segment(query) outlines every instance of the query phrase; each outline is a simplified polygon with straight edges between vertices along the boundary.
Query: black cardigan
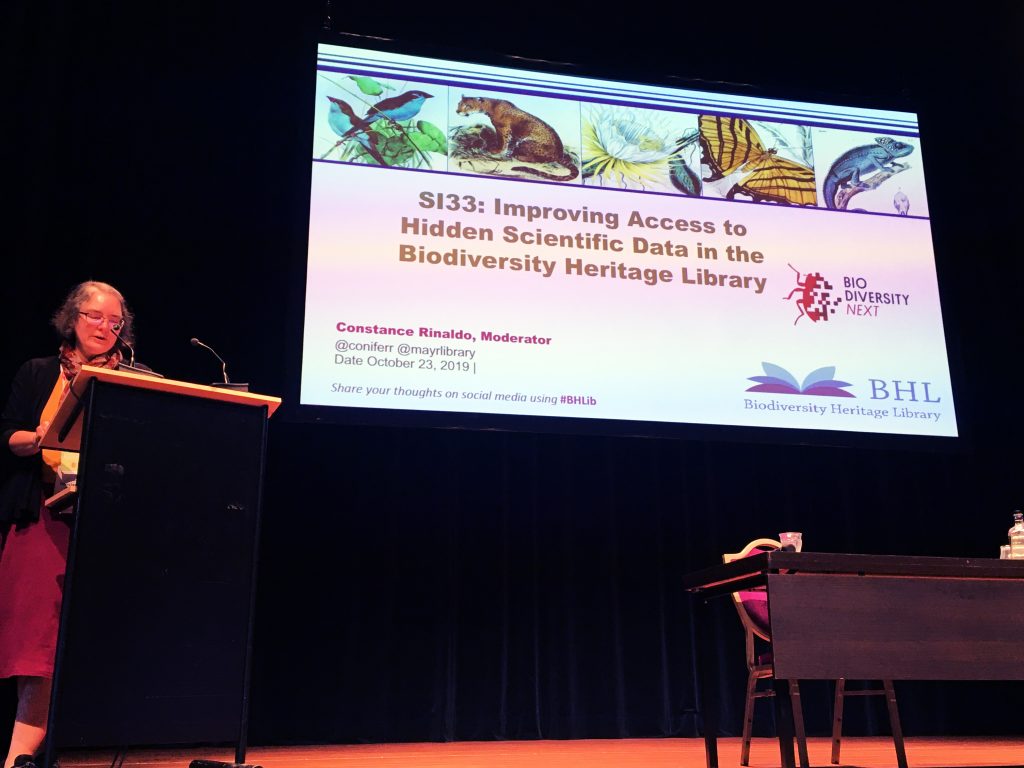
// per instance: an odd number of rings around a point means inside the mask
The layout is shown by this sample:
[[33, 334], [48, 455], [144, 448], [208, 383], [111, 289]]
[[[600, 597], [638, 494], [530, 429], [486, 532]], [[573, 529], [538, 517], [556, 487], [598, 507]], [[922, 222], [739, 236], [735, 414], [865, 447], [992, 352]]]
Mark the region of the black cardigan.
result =
[[42, 459], [40, 453], [26, 457], [19, 457], [10, 452], [9, 443], [11, 435], [18, 430], [34, 431], [38, 427], [43, 410], [57, 380], [60, 370], [59, 358], [54, 356], [29, 360], [20, 367], [12, 383], [10, 395], [0, 417], [0, 467], [2, 471], [0, 483], [0, 530], [11, 523], [26, 524], [38, 520], [42, 496]]

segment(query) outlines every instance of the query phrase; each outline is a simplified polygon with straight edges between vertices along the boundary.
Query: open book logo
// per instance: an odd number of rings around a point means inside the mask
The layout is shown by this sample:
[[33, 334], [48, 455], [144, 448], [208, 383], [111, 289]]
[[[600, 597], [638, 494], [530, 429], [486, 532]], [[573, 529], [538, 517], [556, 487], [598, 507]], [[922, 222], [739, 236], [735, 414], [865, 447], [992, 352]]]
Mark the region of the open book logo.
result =
[[766, 375], [748, 377], [756, 384], [745, 391], [776, 394], [807, 395], [830, 397], [843, 397], [852, 398], [856, 396], [844, 389], [852, 384], [835, 379], [835, 366], [822, 367], [813, 371], [806, 376], [802, 385], [798, 384], [796, 378], [784, 368], [768, 362], [762, 362], [762, 367]]

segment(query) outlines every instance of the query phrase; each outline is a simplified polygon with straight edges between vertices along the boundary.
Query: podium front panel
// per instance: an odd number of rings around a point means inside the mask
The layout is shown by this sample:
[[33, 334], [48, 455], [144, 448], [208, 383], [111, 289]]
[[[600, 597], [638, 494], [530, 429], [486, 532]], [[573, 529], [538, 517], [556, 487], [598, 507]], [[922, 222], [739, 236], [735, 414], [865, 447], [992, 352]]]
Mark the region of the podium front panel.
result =
[[239, 741], [243, 734], [254, 573], [267, 420], [265, 408], [96, 382], [90, 386], [79, 474], [79, 497], [70, 555], [56, 671], [52, 736], [56, 747], [119, 746]]

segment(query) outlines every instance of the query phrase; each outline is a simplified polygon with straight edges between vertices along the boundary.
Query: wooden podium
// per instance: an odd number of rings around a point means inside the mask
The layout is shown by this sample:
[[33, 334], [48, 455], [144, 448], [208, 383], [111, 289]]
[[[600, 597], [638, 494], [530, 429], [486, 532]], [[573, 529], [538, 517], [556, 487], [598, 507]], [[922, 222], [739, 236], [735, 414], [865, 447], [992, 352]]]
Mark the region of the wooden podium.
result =
[[52, 767], [61, 748], [215, 743], [236, 744], [236, 762], [244, 762], [247, 736], [250, 650], [267, 421], [281, 401], [277, 398], [86, 366], [77, 377], [43, 441], [43, 447], [80, 451], [75, 517], [69, 547], [44, 763]]

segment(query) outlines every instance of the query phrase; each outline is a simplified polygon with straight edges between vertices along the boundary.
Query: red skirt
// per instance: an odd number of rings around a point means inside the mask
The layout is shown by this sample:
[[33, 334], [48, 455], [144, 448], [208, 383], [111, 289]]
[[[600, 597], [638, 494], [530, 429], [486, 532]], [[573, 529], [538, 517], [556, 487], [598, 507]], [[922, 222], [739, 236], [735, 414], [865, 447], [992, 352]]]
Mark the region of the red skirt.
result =
[[39, 521], [19, 529], [11, 528], [0, 548], [0, 677], [29, 676], [52, 678], [70, 532], [70, 524], [43, 507]]

